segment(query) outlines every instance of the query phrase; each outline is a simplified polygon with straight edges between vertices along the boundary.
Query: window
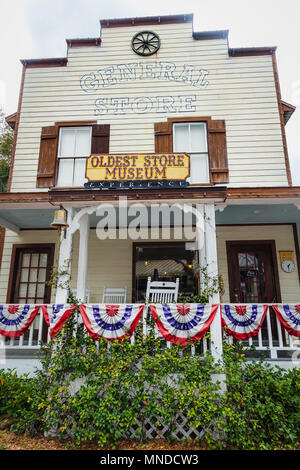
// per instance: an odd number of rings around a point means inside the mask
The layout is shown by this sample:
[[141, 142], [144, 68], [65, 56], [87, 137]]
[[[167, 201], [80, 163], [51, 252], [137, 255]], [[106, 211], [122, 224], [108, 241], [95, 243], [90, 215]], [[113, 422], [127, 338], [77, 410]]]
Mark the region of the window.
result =
[[197, 122], [193, 123], [173, 123], [173, 152], [187, 152], [190, 156], [190, 177], [188, 180], [190, 184], [209, 183], [209, 170], [208, 159], [207, 136], [206, 123], [202, 122]]
[[60, 128], [58, 151], [58, 171], [57, 186], [67, 187], [78, 186], [83, 186], [86, 181], [85, 174], [86, 159], [91, 153], [91, 126], [86, 126], [82, 127], [64, 127]]

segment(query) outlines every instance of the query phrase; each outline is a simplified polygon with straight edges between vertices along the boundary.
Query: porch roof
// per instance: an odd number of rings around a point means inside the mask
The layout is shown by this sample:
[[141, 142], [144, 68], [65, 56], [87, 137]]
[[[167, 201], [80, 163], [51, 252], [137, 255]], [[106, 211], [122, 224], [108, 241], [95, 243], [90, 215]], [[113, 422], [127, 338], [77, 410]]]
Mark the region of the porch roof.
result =
[[[244, 200], [244, 204], [238, 204], [230, 205], [221, 204], [217, 206], [216, 217], [216, 225], [223, 225], [265, 224], [288, 223], [295, 223], [300, 225], [300, 211], [295, 204], [290, 203], [282, 204], [247, 204]], [[19, 209], [0, 209], [0, 225], [17, 232], [21, 230], [38, 229], [49, 229], [54, 216], [54, 212], [57, 207], [49, 206], [51, 207], [40, 207], [34, 208], [30, 207]], [[90, 215], [90, 227], [95, 228], [100, 217], [94, 213]]]

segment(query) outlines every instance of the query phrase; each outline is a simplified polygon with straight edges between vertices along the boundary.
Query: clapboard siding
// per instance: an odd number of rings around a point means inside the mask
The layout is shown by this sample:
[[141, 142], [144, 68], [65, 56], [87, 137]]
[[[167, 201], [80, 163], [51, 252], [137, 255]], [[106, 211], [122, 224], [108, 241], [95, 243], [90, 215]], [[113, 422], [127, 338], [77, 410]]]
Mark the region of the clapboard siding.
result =
[[[226, 122], [230, 186], [258, 186], [287, 185], [287, 180], [277, 100], [271, 56], [228, 57], [228, 43], [225, 39], [205, 40], [192, 40], [192, 24], [184, 24], [156, 25], [151, 28], [159, 34], [161, 41], [158, 57], [143, 58], [133, 53], [130, 46], [131, 37], [145, 27], [138, 26], [115, 28], [103, 28], [101, 46], [69, 48], [67, 67], [31, 68], [26, 70], [12, 184], [12, 191], [35, 191], [40, 141], [41, 127], [50, 126], [57, 121], [84, 120], [96, 120], [102, 124], [110, 124], [110, 152], [154, 152], [154, 122], [160, 122], [168, 117], [210, 116], [214, 119], [224, 119]], [[80, 87], [80, 77], [93, 71], [100, 80], [98, 69], [113, 65], [115, 69], [114, 77], [119, 78], [118, 64], [156, 62], [174, 62], [177, 68], [173, 76], [178, 77], [185, 64], [210, 71], [206, 78], [209, 84], [205, 90], [180, 82], [155, 79], [138, 79], [106, 87], [100, 86], [96, 93], [85, 93]], [[129, 105], [125, 115], [108, 114], [95, 116], [94, 107], [95, 99], [128, 96], [131, 101], [142, 96], [152, 98], [155, 106], [149, 114], [134, 114]], [[155, 98], [166, 95], [175, 96], [178, 107], [178, 96], [197, 95], [197, 112], [156, 113]], [[137, 77], [142, 70], [139, 65], [137, 69]]]

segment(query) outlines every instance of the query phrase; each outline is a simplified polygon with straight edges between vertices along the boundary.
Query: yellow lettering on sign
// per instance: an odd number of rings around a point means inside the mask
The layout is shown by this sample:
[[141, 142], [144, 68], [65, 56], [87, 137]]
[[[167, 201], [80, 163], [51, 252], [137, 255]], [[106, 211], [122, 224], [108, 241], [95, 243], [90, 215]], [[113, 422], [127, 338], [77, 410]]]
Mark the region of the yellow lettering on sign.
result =
[[190, 156], [184, 153], [176, 153], [172, 154], [93, 154], [87, 159], [86, 168], [86, 178], [90, 181], [119, 181], [142, 180], [184, 180], [190, 176]]

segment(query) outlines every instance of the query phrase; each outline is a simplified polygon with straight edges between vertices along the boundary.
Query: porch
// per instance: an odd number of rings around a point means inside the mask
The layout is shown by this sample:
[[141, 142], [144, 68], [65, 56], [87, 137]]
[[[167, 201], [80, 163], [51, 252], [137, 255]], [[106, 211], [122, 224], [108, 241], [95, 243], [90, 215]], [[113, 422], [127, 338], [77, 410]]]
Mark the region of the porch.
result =
[[[148, 219], [140, 219], [139, 236], [135, 240], [124, 236], [128, 219], [122, 221], [120, 210], [117, 206], [115, 239], [100, 239], [97, 233], [97, 225], [102, 216], [97, 215], [97, 204], [82, 207], [82, 204], [66, 205], [69, 228], [58, 237], [57, 233], [49, 228], [55, 211], [48, 207], [22, 210], [22, 214], [17, 210], [2, 209], [2, 223], [6, 225], [8, 235], [5, 245], [1, 277], [1, 285], [8, 286], [1, 303], [24, 303], [21, 298], [16, 298], [17, 286], [15, 282], [8, 283], [16, 269], [11, 255], [18, 245], [37, 246], [43, 240], [53, 247], [53, 263], [64, 269], [67, 265], [71, 276], [71, 288], [75, 290], [78, 298], [86, 302], [86, 293], [90, 293], [89, 303], [101, 303], [104, 286], [128, 288], [127, 302], [144, 302], [145, 280], [149, 275], [153, 278], [157, 276], [159, 280], [173, 280], [180, 277], [180, 293], [187, 296], [201, 292], [201, 282], [194, 276], [196, 265], [207, 266], [207, 273], [213, 277], [222, 274], [226, 290], [221, 297], [215, 293], [209, 303], [242, 303], [271, 304], [275, 302], [300, 304], [300, 293], [299, 282], [299, 247], [298, 238], [300, 223], [300, 214], [295, 200], [257, 200], [246, 201], [237, 199], [232, 201], [219, 200], [200, 202], [200, 213], [205, 214], [202, 223], [198, 223], [192, 210], [185, 220], [194, 237], [187, 237], [185, 232], [178, 238], [178, 229], [183, 228], [183, 222], [178, 223], [176, 211], [171, 215], [169, 227], [162, 214], [151, 233]], [[240, 291], [241, 298], [234, 298], [234, 280], [230, 273], [231, 258], [228, 249], [228, 242], [238, 242], [251, 254], [255, 245], [258, 253], [264, 243], [272, 242], [271, 258], [274, 289], [274, 297], [267, 297], [268, 289], [262, 290], [263, 284], [257, 275], [249, 278]], [[268, 311], [263, 325], [257, 336], [243, 341], [249, 349], [249, 358], [253, 357], [252, 346], [267, 359], [286, 368], [299, 361], [299, 340], [285, 331], [272, 311]], [[2, 339], [6, 357], [11, 363], [16, 364], [25, 359], [30, 362], [39, 348], [39, 342], [47, 339], [46, 326], [40, 314], [24, 336], [17, 339]], [[220, 357], [222, 340], [221, 318], [218, 313], [210, 329], [210, 340], [204, 337], [190, 353], [202, 354], [209, 348], [216, 357]], [[25, 302], [67, 304], [66, 290], [62, 288], [53, 289], [50, 295], [45, 287], [43, 301], [29, 296]], [[280, 252], [284, 250], [294, 252], [295, 268], [291, 273], [283, 272], [280, 265]], [[106, 206], [116, 207], [116, 200], [108, 202]], [[127, 209], [132, 210], [136, 203], [130, 202]], [[195, 201], [184, 201], [194, 207]], [[239, 266], [241, 273], [245, 267]], [[248, 251], [247, 243], [252, 245]], [[184, 213], [182, 207], [178, 211]]]

